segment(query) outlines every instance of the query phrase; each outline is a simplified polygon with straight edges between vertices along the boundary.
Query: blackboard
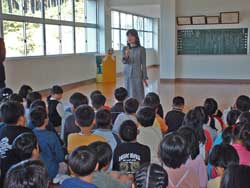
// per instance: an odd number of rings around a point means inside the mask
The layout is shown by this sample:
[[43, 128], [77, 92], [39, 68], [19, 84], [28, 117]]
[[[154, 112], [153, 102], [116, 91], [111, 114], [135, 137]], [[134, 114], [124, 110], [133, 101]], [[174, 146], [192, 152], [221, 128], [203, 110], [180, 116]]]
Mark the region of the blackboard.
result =
[[178, 39], [177, 46], [178, 55], [203, 55], [201, 54], [208, 55], [239, 54], [248, 54], [248, 28], [242, 28], [240, 29], [203, 29], [199, 30], [194, 29], [192, 30], [179, 30], [177, 35]]

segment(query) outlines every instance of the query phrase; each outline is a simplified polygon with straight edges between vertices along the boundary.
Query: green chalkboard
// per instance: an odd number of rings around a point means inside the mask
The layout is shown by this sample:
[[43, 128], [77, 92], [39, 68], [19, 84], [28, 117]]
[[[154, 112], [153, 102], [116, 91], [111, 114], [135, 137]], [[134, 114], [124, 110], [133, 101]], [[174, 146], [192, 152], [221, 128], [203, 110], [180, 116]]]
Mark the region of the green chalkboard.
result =
[[213, 29], [191, 30], [178, 30], [178, 38], [177, 47], [178, 55], [203, 55], [201, 54], [208, 55], [212, 55], [235, 54], [248, 54], [248, 28], [242, 28], [240, 29]]

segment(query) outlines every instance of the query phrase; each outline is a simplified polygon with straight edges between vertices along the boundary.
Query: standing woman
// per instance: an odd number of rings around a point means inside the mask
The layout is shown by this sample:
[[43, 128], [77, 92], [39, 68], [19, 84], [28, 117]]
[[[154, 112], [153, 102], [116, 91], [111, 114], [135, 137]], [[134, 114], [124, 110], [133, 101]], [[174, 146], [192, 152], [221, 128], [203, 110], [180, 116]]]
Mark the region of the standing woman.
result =
[[5, 46], [3, 38], [0, 38], [0, 89], [5, 87], [5, 71], [3, 63], [5, 59], [6, 53]]
[[144, 83], [146, 87], [148, 84], [147, 80], [148, 80], [146, 65], [146, 52], [145, 48], [141, 46], [139, 36], [137, 30], [133, 29], [127, 31], [127, 39], [128, 43], [126, 47], [123, 48], [123, 57], [122, 61], [124, 65], [124, 76], [125, 88], [127, 89], [129, 97], [132, 97], [136, 99], [141, 103], [143, 100], [145, 96], [144, 89]]

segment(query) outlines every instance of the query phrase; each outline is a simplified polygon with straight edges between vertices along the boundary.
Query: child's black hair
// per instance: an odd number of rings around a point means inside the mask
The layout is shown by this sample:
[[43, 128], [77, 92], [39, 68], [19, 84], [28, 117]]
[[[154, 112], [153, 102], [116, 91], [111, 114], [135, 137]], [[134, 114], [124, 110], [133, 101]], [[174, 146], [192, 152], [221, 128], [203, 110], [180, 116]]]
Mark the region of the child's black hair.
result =
[[163, 162], [167, 167], [175, 169], [180, 168], [181, 165], [185, 164], [188, 159], [189, 155], [187, 149], [185, 141], [185, 139], [177, 133], [170, 133], [164, 137], [160, 144], [159, 154], [160, 154], [161, 159]]
[[241, 165], [232, 165], [228, 167], [228, 168], [224, 173], [221, 181], [220, 188], [249, 188], [250, 172], [250, 168], [249, 166]]
[[93, 90], [95, 91], [91, 92], [90, 97], [91, 100], [93, 100], [93, 96], [99, 94], [97, 95], [102, 95], [102, 92], [99, 90]]
[[241, 113], [240, 111], [236, 110], [232, 110], [228, 113], [227, 118], [227, 124], [228, 126], [232, 126], [235, 125]]
[[95, 113], [92, 107], [91, 107], [87, 105], [83, 105], [79, 106], [76, 110], [74, 114], [76, 122], [77, 122], [80, 127], [90, 127], [93, 123], [95, 117]]
[[137, 112], [135, 111], [137, 111], [139, 106], [139, 102], [134, 98], [127, 98], [129, 99], [125, 100], [124, 107], [124, 111], [129, 114], [133, 114]]
[[140, 169], [136, 172], [135, 177], [135, 188], [164, 188], [168, 186], [168, 175], [164, 168], [157, 164], [145, 164], [140, 167]]
[[27, 103], [27, 108], [30, 108], [31, 103], [37, 100], [42, 100], [42, 97], [40, 93], [38, 92], [32, 92], [28, 94], [26, 99]]
[[41, 161], [37, 160], [26, 160], [11, 167], [8, 172], [5, 179], [4, 184], [4, 188], [48, 188], [49, 180], [47, 169], [43, 163]]
[[95, 109], [99, 109], [105, 105], [106, 101], [106, 97], [104, 95], [100, 94], [97, 94], [93, 96], [92, 99], [92, 105]]
[[69, 156], [69, 161], [68, 161], [70, 169], [72, 170], [75, 175], [82, 177], [87, 176], [94, 172], [95, 169], [98, 161], [97, 160], [96, 154], [87, 146], [80, 146], [72, 151], [72, 152]]
[[209, 156], [209, 161], [213, 166], [217, 167], [221, 167], [225, 169], [227, 169], [230, 165], [235, 164], [239, 164], [239, 156], [237, 152], [234, 148], [234, 147], [228, 144], [223, 144], [219, 145], [216, 145], [212, 150]]
[[250, 99], [249, 97], [245, 95], [242, 95], [238, 97], [236, 101], [236, 108], [241, 112], [249, 112], [250, 108]]
[[121, 125], [119, 133], [122, 140], [124, 140], [126, 142], [130, 142], [136, 140], [137, 136], [137, 128], [135, 123], [131, 120], [126, 120], [128, 121], [124, 121]]
[[35, 100], [37, 101], [32, 102], [30, 106], [30, 109], [32, 109], [36, 107], [41, 107], [45, 109], [47, 109], [46, 103], [44, 101], [40, 100]]
[[18, 92], [20, 96], [24, 99], [26, 99], [27, 95], [33, 91], [33, 89], [28, 85], [22, 85], [19, 90], [19, 92]]
[[24, 108], [22, 104], [14, 101], [8, 101], [4, 103], [3, 103], [0, 108], [0, 112], [3, 122], [7, 124], [17, 124], [20, 117], [24, 116], [25, 113]]
[[114, 93], [114, 95], [117, 101], [122, 102], [128, 97], [128, 93], [126, 89], [124, 87], [120, 87], [116, 89]]
[[199, 143], [196, 133], [195, 135], [195, 131], [191, 128], [187, 127], [181, 127], [177, 132], [184, 138], [187, 145], [187, 149], [188, 153], [191, 157], [192, 161], [193, 160], [199, 155], [200, 152], [199, 149]]
[[96, 126], [97, 128], [106, 129], [111, 129], [112, 123], [112, 115], [110, 111], [104, 109], [100, 109], [102, 110], [97, 111], [96, 116]]
[[141, 125], [141, 126], [145, 127], [149, 127], [153, 125], [155, 120], [156, 114], [156, 113], [152, 108], [148, 107], [142, 107], [141, 110], [140, 108], [136, 114], [137, 119], [138, 121]]
[[58, 94], [63, 94], [63, 88], [61, 86], [55, 85], [53, 86], [52, 86], [51, 90], [50, 88], [51, 95]]
[[192, 128], [197, 136], [199, 142], [205, 144], [206, 140], [206, 138], [203, 127], [204, 124], [207, 123], [208, 119], [207, 114], [205, 112], [204, 107], [196, 107], [192, 110], [191, 110], [185, 115], [183, 123], [183, 126], [186, 126]]
[[230, 127], [225, 128], [222, 133], [222, 140], [224, 144], [231, 144], [233, 142], [234, 138], [234, 130], [235, 128], [230, 126]]
[[153, 92], [149, 93], [148, 93], [144, 99], [143, 104], [143, 106], [150, 107], [155, 110], [157, 110], [160, 104], [160, 99], [159, 95]]
[[234, 137], [236, 140], [240, 140], [241, 141], [243, 146], [245, 147], [247, 151], [250, 151], [250, 123], [238, 123], [236, 126], [235, 130], [234, 128]]
[[213, 129], [217, 130], [217, 128], [215, 126], [215, 120], [214, 116], [218, 109], [218, 104], [216, 100], [212, 98], [207, 98], [204, 103], [204, 107], [205, 111], [210, 118], [211, 120], [209, 126]]
[[77, 92], [72, 95], [71, 96], [69, 100], [69, 101], [73, 106], [75, 110], [78, 106], [86, 104], [84, 105], [88, 105], [89, 104], [89, 100], [88, 100], [87, 96], [86, 96], [81, 93]]
[[30, 117], [32, 124], [36, 127], [40, 127], [44, 125], [46, 119], [48, 118], [46, 109], [43, 108], [43, 107], [37, 106], [39, 107], [35, 107], [31, 109], [30, 113]]
[[95, 155], [97, 158], [97, 159], [99, 166], [99, 170], [101, 170], [108, 165], [109, 165], [112, 159], [112, 151], [111, 147], [108, 143], [102, 142], [94, 142], [89, 145], [89, 148], [94, 151]]
[[15, 101], [21, 103], [23, 103], [23, 99], [19, 94], [13, 93], [13, 94], [9, 96], [9, 100], [11, 101]]
[[4, 99], [9, 98], [10, 95], [13, 94], [13, 90], [10, 88], [4, 88], [0, 89], [0, 101], [1, 103]]
[[15, 138], [14, 142], [13, 140], [12, 148], [15, 154], [18, 158], [21, 161], [29, 159], [33, 156], [32, 155], [34, 149], [38, 149], [38, 142], [36, 136], [32, 133], [24, 133]]
[[179, 96], [177, 96], [173, 98], [173, 106], [178, 106], [176, 107], [183, 106], [185, 105], [185, 101], [183, 97]]

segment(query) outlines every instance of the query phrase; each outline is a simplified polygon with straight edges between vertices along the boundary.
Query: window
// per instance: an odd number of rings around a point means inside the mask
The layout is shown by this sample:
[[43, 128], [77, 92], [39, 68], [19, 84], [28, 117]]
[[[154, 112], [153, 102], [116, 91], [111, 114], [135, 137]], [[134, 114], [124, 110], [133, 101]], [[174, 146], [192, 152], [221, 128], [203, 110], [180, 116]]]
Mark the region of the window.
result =
[[97, 52], [97, 0], [1, 0], [0, 25], [3, 29], [3, 35], [5, 39], [7, 53], [7, 57], [32, 56], [51, 55], [68, 54], [92, 52]]
[[112, 48], [115, 50], [120, 50], [125, 46], [127, 46], [127, 38], [126, 33], [128, 29], [132, 29], [133, 28], [137, 30], [138, 32], [141, 44], [143, 46], [146, 48], [152, 48], [153, 46], [153, 19], [151, 18], [144, 17], [126, 13], [117, 11], [113, 10], [115, 11], [111, 11], [111, 17], [112, 37]]

